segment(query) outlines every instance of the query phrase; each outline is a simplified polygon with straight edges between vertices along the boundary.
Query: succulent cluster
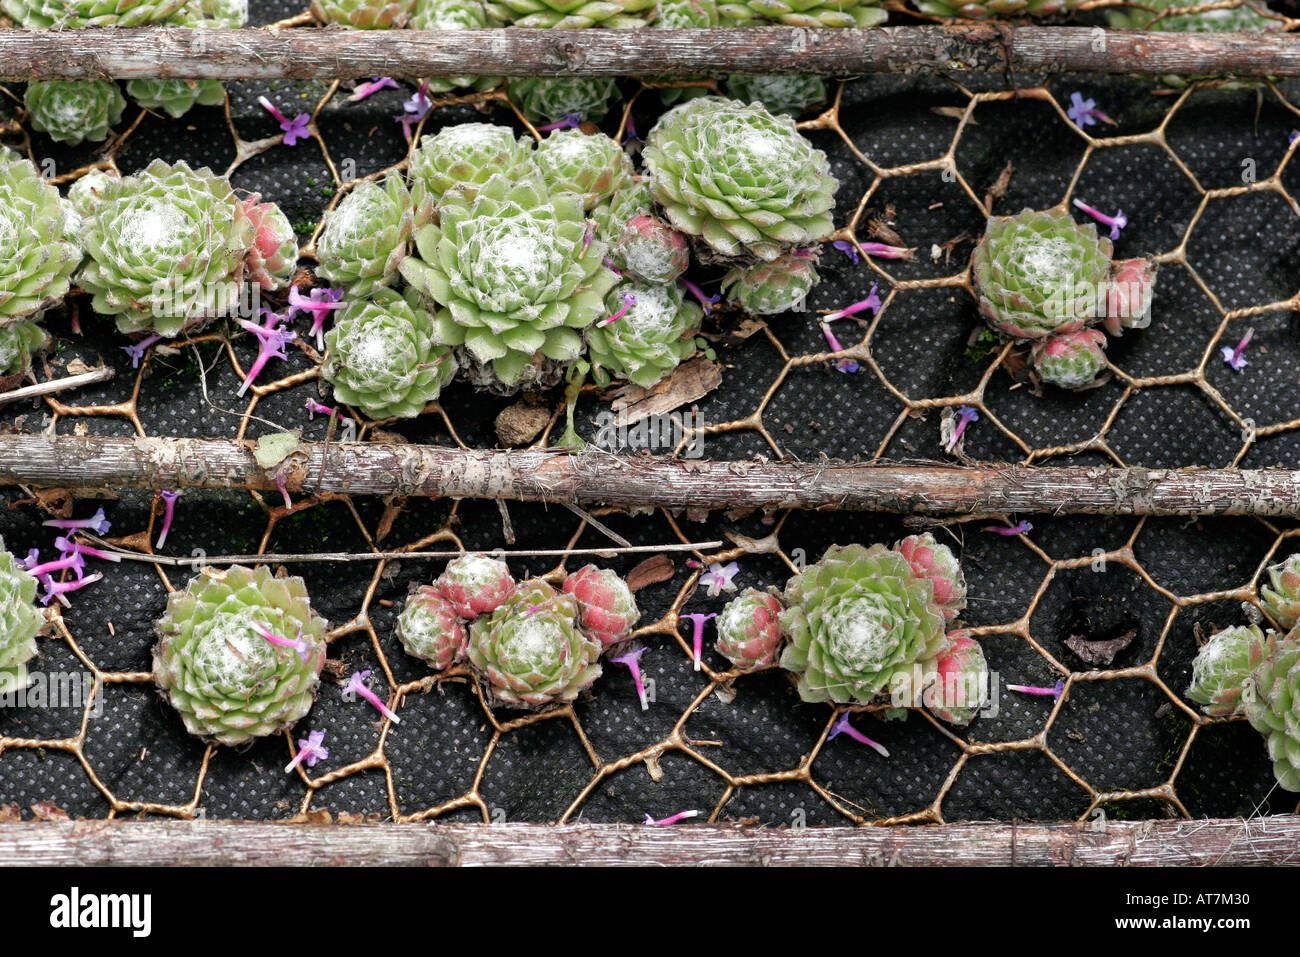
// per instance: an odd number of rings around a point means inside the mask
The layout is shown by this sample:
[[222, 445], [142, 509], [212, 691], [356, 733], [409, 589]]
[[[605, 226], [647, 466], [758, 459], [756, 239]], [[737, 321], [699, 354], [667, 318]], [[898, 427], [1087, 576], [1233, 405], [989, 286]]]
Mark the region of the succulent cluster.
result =
[[48, 344], [48, 337], [39, 323], [45, 310], [59, 303], [70, 289], [71, 278], [83, 254], [77, 238], [79, 216], [60, 196], [57, 189], [45, 180], [31, 162], [8, 151], [0, 153], [0, 389], [9, 388], [28, 373], [32, 354]]
[[969, 723], [983, 705], [987, 670], [981, 648], [964, 630], [947, 631], [948, 625], [966, 606], [966, 585], [959, 562], [951, 550], [927, 533], [908, 537], [891, 548], [881, 545], [832, 546], [818, 561], [790, 579], [783, 592], [746, 589], [726, 605], [718, 619], [717, 651], [742, 671], [776, 664], [795, 675], [799, 695], [806, 701], [861, 705], [887, 699], [901, 706], [925, 706], [940, 719], [960, 727]]
[[1300, 554], [1293, 555], [1268, 569], [1271, 585], [1260, 589], [1263, 607], [1284, 632], [1266, 630], [1257, 625], [1233, 626], [1215, 633], [1200, 649], [1193, 663], [1192, 679], [1186, 693], [1210, 717], [1244, 716], [1266, 739], [1267, 750], [1278, 785], [1287, 791], [1300, 792], [1300, 633], [1296, 613], [1300, 608]]
[[107, 139], [111, 127], [121, 119], [127, 102], [115, 82], [103, 80], [52, 80], [32, 82], [27, 85], [23, 100], [33, 128], [50, 136], [53, 140], [75, 146], [85, 141], [98, 142]]
[[182, 589], [170, 594], [164, 615], [154, 624], [159, 640], [153, 655], [153, 678], [192, 734], [216, 743], [235, 745], [289, 728], [308, 713], [315, 699], [326, 652], [326, 621], [312, 610], [303, 579], [296, 577], [275, 578], [268, 567], [233, 566], [224, 570], [205, 568]]
[[508, 707], [535, 708], [573, 700], [601, 675], [600, 655], [629, 637], [641, 613], [627, 584], [614, 571], [587, 565], [567, 577], [560, 592], [540, 578], [516, 583], [504, 561], [478, 554], [453, 559], [433, 585], [414, 585], [395, 628], [406, 652], [427, 662], [434, 671], [442, 671], [465, 660], [484, 681], [492, 698]]
[[1078, 0], [966, 0], [913, 0], [917, 9], [923, 13], [944, 18], [958, 17], [972, 19], [1022, 18], [1054, 16], [1070, 11], [1078, 5]]
[[1137, 259], [1113, 261], [1111, 240], [1098, 234], [1095, 223], [1080, 225], [1065, 210], [1034, 211], [1027, 208], [1015, 216], [989, 218], [985, 234], [972, 254], [971, 267], [981, 313], [992, 330], [1011, 340], [1031, 346], [1030, 361], [1041, 381], [1073, 390], [1090, 386], [1104, 368], [1105, 337], [1097, 327], [1118, 337], [1125, 330], [1149, 326], [1156, 267], [1152, 261]]
[[37, 580], [25, 571], [13, 554], [7, 551], [0, 538], [0, 694], [8, 694], [27, 686], [26, 662], [36, 654], [35, 638], [43, 626], [43, 616], [35, 603]]
[[85, 218], [80, 231], [86, 255], [75, 278], [78, 285], [91, 294], [94, 311], [115, 318], [118, 328], [125, 333], [152, 332], [167, 337], [234, 311], [240, 301], [239, 286], [246, 281], [271, 289], [285, 286], [297, 260], [294, 233], [280, 209], [253, 196], [240, 201], [227, 180], [204, 168], [193, 170], [184, 161], [169, 165], [157, 159], [139, 173], [119, 179], [96, 179], [92, 195], [82, 197]]

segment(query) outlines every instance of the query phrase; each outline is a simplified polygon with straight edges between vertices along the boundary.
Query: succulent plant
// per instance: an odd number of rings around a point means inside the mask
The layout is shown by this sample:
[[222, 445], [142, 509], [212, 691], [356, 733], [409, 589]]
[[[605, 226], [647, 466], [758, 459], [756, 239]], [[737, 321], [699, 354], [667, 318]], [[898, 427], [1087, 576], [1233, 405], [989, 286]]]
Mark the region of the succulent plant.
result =
[[276, 203], [262, 202], [259, 194], [252, 194], [241, 201], [242, 212], [250, 221], [253, 231], [252, 241], [245, 257], [248, 281], [257, 283], [265, 291], [275, 291], [288, 285], [297, 265], [297, 244], [295, 232], [284, 213]]
[[1265, 585], [1259, 592], [1265, 609], [1279, 626], [1287, 630], [1294, 628], [1300, 621], [1300, 553], [1296, 553], [1267, 569], [1271, 585]]
[[192, 734], [216, 743], [234, 745], [287, 729], [308, 713], [314, 701], [326, 653], [326, 621], [312, 610], [303, 579], [296, 577], [275, 578], [266, 566], [251, 568], [236, 565], [224, 570], [205, 567], [184, 589], [170, 594], [165, 612], [155, 625], [159, 640], [153, 655], [153, 677]]
[[735, 665], [744, 670], [775, 665], [782, 635], [780, 617], [783, 607], [780, 598], [773, 590], [761, 591], [747, 587], [726, 605], [717, 620], [716, 651]]
[[773, 117], [765, 108], [716, 97], [700, 97], [666, 112], [649, 134], [643, 156], [651, 175], [651, 189], [675, 228], [701, 238], [722, 256], [752, 255], [766, 261], [774, 260], [792, 247], [814, 243], [828, 236], [833, 230], [833, 195], [839, 184], [830, 173], [828, 159], [796, 130], [792, 117]]
[[451, 604], [456, 613], [462, 618], [472, 620], [483, 614], [493, 612], [514, 594], [516, 585], [505, 562], [483, 555], [466, 555], [450, 560], [435, 584], [439, 591]]
[[827, 90], [824, 78], [812, 75], [745, 75], [737, 74], [727, 78], [725, 85], [726, 93], [734, 99], [748, 103], [760, 103], [771, 113], [797, 116], [809, 108], [827, 101]]
[[804, 27], [871, 27], [884, 22], [887, 18], [886, 12], [878, 7], [878, 0], [745, 0], [745, 2], [723, 2], [718, 5], [724, 26], [759, 26], [777, 24]]
[[644, 283], [665, 285], [675, 282], [686, 270], [690, 263], [690, 249], [685, 237], [659, 218], [651, 215], [638, 215], [630, 218], [625, 222], [611, 250], [611, 259], [631, 277]]
[[60, 302], [70, 288], [70, 278], [80, 262], [83, 253], [70, 228], [69, 207], [65, 205], [56, 188], [45, 180], [31, 161], [11, 154], [11, 158], [0, 157], [0, 329], [14, 323], [24, 323], [46, 308]]
[[588, 135], [580, 130], [568, 129], [553, 132], [537, 145], [535, 161], [543, 181], [552, 192], [572, 192], [582, 196], [585, 210], [591, 210], [599, 203], [608, 199], [636, 174], [631, 161], [615, 141], [601, 133]]
[[619, 95], [615, 79], [610, 77], [516, 77], [509, 80], [509, 94], [511, 99], [532, 123], [549, 123], [562, 120], [571, 115], [578, 115], [585, 121], [599, 123], [608, 112], [610, 105]]
[[1288, 791], [1300, 791], [1300, 632], [1293, 631], [1284, 638], [1271, 634], [1266, 642], [1262, 659], [1242, 691], [1241, 704], [1247, 718], [1253, 727], [1266, 737], [1268, 755], [1272, 761], [1274, 774], [1279, 786]]
[[77, 284], [90, 293], [95, 312], [115, 317], [119, 330], [127, 334], [151, 329], [163, 337], [175, 336], [188, 325], [196, 325], [230, 311], [239, 301], [237, 285], [243, 280], [246, 256], [253, 240], [253, 227], [227, 181], [205, 167], [194, 171], [185, 163], [168, 164], [156, 159], [140, 173], [104, 183], [102, 198], [84, 223], [83, 241], [87, 255], [76, 277]]
[[390, 173], [381, 183], [366, 182], [359, 185], [332, 211], [326, 214], [323, 229], [317, 241], [318, 272], [334, 284], [342, 285], [349, 297], [365, 297], [395, 282], [399, 266], [407, 255], [412, 231], [427, 220], [430, 210], [421, 210], [423, 219], [418, 223], [412, 196], [399, 175]]
[[657, 205], [651, 192], [648, 179], [638, 177], [623, 183], [608, 200], [596, 206], [590, 215], [596, 224], [595, 238], [612, 246], [619, 240], [626, 225], [633, 218], [652, 214]]
[[471, 199], [477, 195], [477, 189], [498, 172], [510, 178], [527, 178], [535, 175], [534, 144], [532, 138], [517, 138], [509, 127], [484, 123], [466, 123], [445, 127], [436, 134], [423, 136], [411, 156], [410, 175], [412, 197], [417, 207], [437, 206], [449, 189], [455, 188]]
[[322, 22], [362, 29], [384, 29], [405, 27], [411, 13], [415, 0], [311, 0], [310, 8], [312, 15]]
[[587, 330], [587, 352], [593, 378], [598, 385], [606, 385], [613, 379], [624, 379], [647, 389], [663, 379], [695, 351], [694, 335], [699, 329], [704, 314], [699, 304], [685, 298], [680, 286], [626, 282], [607, 294], [606, 304], [611, 316], [623, 312], [615, 321], [595, 324]]
[[1, 0], [0, 7], [19, 26], [28, 29], [106, 27], [130, 27], [148, 24], [168, 19], [184, 6], [186, 0]]
[[978, 293], [980, 310], [992, 328], [1015, 339], [1038, 339], [1078, 330], [1096, 321], [1098, 292], [1110, 278], [1112, 245], [1108, 239], [1098, 236], [1095, 224], [1078, 225], [1065, 210], [1039, 212], [1027, 209], [1014, 216], [989, 218], [985, 234], [973, 252], [970, 264]]
[[934, 602], [932, 583], [915, 575], [905, 558], [898, 552], [877, 544], [869, 548], [860, 545], [832, 546], [819, 561], [791, 579], [785, 590], [786, 609], [781, 616], [781, 626], [790, 638], [780, 658], [780, 666], [797, 674], [797, 689], [803, 700], [866, 703], [889, 688], [896, 676], [908, 676], [915, 662], [924, 667], [946, 652], [943, 609]]
[[756, 316], [772, 315], [792, 311], [804, 311], [807, 294], [819, 283], [820, 277], [816, 269], [816, 253], [808, 255], [788, 254], [770, 262], [734, 267], [723, 277], [722, 288], [730, 302]]
[[912, 0], [919, 11], [930, 15], [941, 17], [959, 17], [978, 19], [1051, 16], [1071, 10], [1077, 5], [1077, 0], [967, 0], [950, 0]]
[[465, 658], [468, 642], [468, 632], [465, 624], [458, 616], [454, 607], [434, 585], [413, 585], [405, 606], [396, 621], [396, 633], [407, 653], [426, 662], [435, 672], [444, 670]]
[[1131, 259], [1113, 262], [1110, 280], [1106, 293], [1106, 314], [1103, 320], [1104, 329], [1113, 336], [1121, 336], [1124, 329], [1139, 329], [1148, 327], [1152, 319], [1152, 304], [1157, 265], [1152, 260]]
[[84, 141], [99, 142], [107, 139], [111, 127], [121, 119], [126, 102], [115, 82], [101, 80], [53, 80], [28, 82], [23, 101], [30, 115], [32, 126], [57, 141], [76, 146]]
[[607, 246], [599, 241], [589, 241], [581, 196], [571, 193], [550, 194], [541, 180], [512, 181], [498, 173], [481, 186], [473, 200], [455, 192], [445, 194], [438, 221], [415, 232], [418, 255], [405, 258], [400, 267], [405, 280], [437, 302], [435, 341], [464, 349], [472, 360], [490, 365], [493, 376], [509, 388], [527, 381], [527, 371], [546, 361], [567, 363], [582, 354], [581, 331], [602, 315], [605, 293], [617, 283], [619, 277], [602, 265]]
[[35, 655], [37, 650], [35, 639], [44, 624], [44, 617], [35, 604], [37, 580], [23, 569], [13, 554], [5, 549], [4, 542], [0, 538], [0, 694], [8, 694], [26, 687], [28, 679], [25, 663]]
[[408, 290], [405, 296], [389, 289], [380, 289], [368, 299], [350, 299], [340, 312], [333, 327], [325, 336], [329, 354], [320, 374], [333, 385], [337, 400], [360, 409], [373, 419], [416, 417], [456, 375], [457, 367], [449, 349], [434, 342], [434, 321], [416, 290]]
[[567, 576], [562, 587], [563, 593], [573, 598], [578, 604], [580, 626], [587, 635], [597, 640], [603, 650], [629, 637], [641, 615], [633, 594], [624, 580], [612, 569], [601, 569], [589, 564]]
[[967, 726], [986, 703], [988, 688], [988, 668], [981, 646], [964, 630], [948, 633], [949, 648], [934, 661], [934, 669], [925, 679], [931, 682], [923, 693], [923, 704], [936, 718], [959, 727]]
[[1230, 8], [1210, 10], [1198, 13], [1163, 16], [1164, 11], [1174, 9], [1188, 9], [1201, 5], [1191, 0], [1144, 0], [1144, 5], [1150, 10], [1134, 7], [1116, 8], [1106, 11], [1111, 28], [1180, 32], [1245, 32], [1283, 29], [1283, 21], [1267, 18], [1246, 4]]
[[[659, 15], [651, 25], [654, 29], [716, 28], [722, 24], [716, 0], [660, 0]], [[681, 100], [710, 94], [709, 87], [686, 87], [677, 86], [660, 88], [658, 92], [664, 105], [671, 105]], [[674, 76], [670, 79], [677, 81], [687, 81], [703, 78]]]
[[1104, 351], [1106, 344], [1106, 337], [1096, 329], [1083, 329], [1055, 335], [1048, 338], [1035, 341], [1031, 351], [1031, 363], [1043, 382], [1064, 388], [1079, 389], [1092, 385], [1105, 366]]
[[1199, 650], [1193, 662], [1191, 683], [1186, 692], [1189, 698], [1202, 706], [1202, 710], [1211, 717], [1223, 717], [1243, 713], [1242, 696], [1243, 688], [1252, 673], [1262, 662], [1268, 641], [1259, 626], [1231, 626], [1215, 633]]
[[536, 707], [573, 700], [602, 673], [598, 660], [602, 647], [596, 639], [585, 634], [578, 624], [579, 604], [572, 596], [559, 593], [541, 579], [520, 583], [514, 594], [491, 614], [476, 619], [470, 627], [469, 660], [487, 681], [494, 698], [511, 707]]
[[640, 28], [654, 18], [657, 12], [654, 0], [499, 0], [501, 6], [509, 10], [510, 26], [528, 28], [557, 28], [562, 29], [585, 28], [597, 26], [611, 28]]
[[933, 587], [933, 600], [939, 606], [947, 620], [953, 620], [967, 605], [967, 586], [959, 561], [948, 546], [938, 542], [930, 532], [905, 537], [894, 548], [908, 562], [915, 576], [929, 581]]
[[49, 346], [50, 337], [36, 320], [18, 320], [0, 326], [0, 392], [15, 387], [28, 373], [31, 367], [31, 355]]
[[[480, 29], [500, 26], [502, 21], [495, 16], [492, 11], [502, 9], [496, 4], [487, 5], [480, 0], [416, 0], [407, 24], [408, 28], [422, 30], [451, 30]], [[436, 93], [444, 93], [459, 89], [489, 90], [500, 84], [504, 78], [497, 76], [461, 76], [457, 77], [433, 77], [426, 80], [429, 91]]]
[[196, 105], [215, 106], [224, 103], [225, 89], [220, 81], [211, 79], [191, 80], [172, 78], [139, 78], [127, 81], [127, 94], [140, 106], [151, 109], [161, 108], [173, 118], [179, 118]]
[[98, 206], [104, 195], [109, 181], [120, 179], [120, 174], [115, 170], [90, 170], [75, 180], [68, 189], [67, 202], [82, 219], [89, 217]]

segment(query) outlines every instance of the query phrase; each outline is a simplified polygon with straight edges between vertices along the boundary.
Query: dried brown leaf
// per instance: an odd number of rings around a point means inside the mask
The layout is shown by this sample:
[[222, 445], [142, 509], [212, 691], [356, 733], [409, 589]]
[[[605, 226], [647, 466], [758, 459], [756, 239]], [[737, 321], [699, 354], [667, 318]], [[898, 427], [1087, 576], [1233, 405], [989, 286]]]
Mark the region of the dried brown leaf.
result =
[[626, 577], [626, 581], [629, 589], [634, 592], [650, 585], [671, 579], [675, 572], [675, 564], [663, 554], [659, 554], [645, 560], [634, 567]]

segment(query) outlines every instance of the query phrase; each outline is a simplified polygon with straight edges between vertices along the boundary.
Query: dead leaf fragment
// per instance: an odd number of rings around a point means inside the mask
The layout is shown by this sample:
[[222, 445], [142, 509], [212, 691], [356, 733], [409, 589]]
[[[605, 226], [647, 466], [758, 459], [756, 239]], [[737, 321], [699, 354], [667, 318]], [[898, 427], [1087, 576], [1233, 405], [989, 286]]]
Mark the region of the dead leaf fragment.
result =
[[1065, 640], [1065, 645], [1087, 663], [1097, 666], [1109, 666], [1119, 652], [1131, 644], [1138, 634], [1138, 630], [1133, 628], [1112, 639], [1099, 641], [1087, 639], [1081, 636], [1072, 635]]
[[663, 554], [659, 554], [646, 559], [633, 568], [626, 577], [626, 582], [630, 591], [635, 592], [647, 586], [671, 579], [675, 572], [675, 564]]

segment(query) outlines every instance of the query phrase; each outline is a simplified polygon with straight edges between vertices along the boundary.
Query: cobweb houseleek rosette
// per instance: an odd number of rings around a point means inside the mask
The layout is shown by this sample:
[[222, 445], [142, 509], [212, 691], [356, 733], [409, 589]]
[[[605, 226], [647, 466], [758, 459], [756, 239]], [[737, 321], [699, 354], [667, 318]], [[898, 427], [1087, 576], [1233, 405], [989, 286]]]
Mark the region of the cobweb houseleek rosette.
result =
[[27, 376], [32, 364], [32, 355], [47, 348], [51, 341], [49, 334], [32, 318], [0, 325], [0, 391], [6, 391], [15, 387]]
[[426, 662], [433, 671], [443, 671], [465, 658], [468, 641], [467, 624], [458, 616], [454, 607], [433, 585], [412, 585], [408, 599], [395, 624], [396, 635], [407, 653]]
[[1251, 725], [1266, 737], [1267, 749], [1278, 785], [1287, 791], [1300, 792], [1300, 630], [1294, 630], [1284, 637], [1271, 634], [1266, 640], [1262, 661], [1252, 672], [1242, 691], [1240, 705]]
[[601, 133], [591, 134], [571, 129], [552, 132], [538, 144], [534, 157], [540, 177], [551, 192], [573, 192], [583, 197], [584, 209], [589, 210], [609, 199], [623, 186], [632, 181], [635, 171], [628, 156], [615, 141]]
[[417, 207], [400, 174], [390, 173], [380, 182], [365, 182], [356, 187], [324, 219], [324, 226], [316, 244], [319, 273], [332, 283], [343, 286], [348, 297], [364, 297], [396, 282], [399, 265], [407, 255], [413, 230], [427, 222], [432, 213], [432, 206]]
[[1079, 0], [967, 0], [913, 0], [915, 7], [923, 13], [944, 18], [957, 17], [972, 19], [987, 19], [1055, 16], [1077, 8]]
[[1262, 662], [1270, 640], [1258, 626], [1232, 626], [1215, 633], [1199, 650], [1192, 666], [1192, 680], [1185, 693], [1190, 699], [1200, 705], [1205, 714], [1212, 717], [1225, 717], [1243, 713], [1242, 692], [1252, 673]]
[[619, 97], [616, 79], [611, 77], [514, 77], [509, 79], [508, 88], [509, 97], [530, 122], [537, 124], [553, 123], [575, 115], [588, 122], [598, 123], [608, 114], [611, 103]]
[[[486, 4], [478, 0], [416, 0], [406, 26], [410, 29], [425, 30], [458, 30], [491, 28], [502, 26], [502, 21], [493, 12], [503, 12], [497, 4]], [[502, 82], [504, 78], [497, 76], [459, 76], [455, 77], [431, 77], [423, 81], [431, 93], [446, 93], [460, 89], [483, 91], [490, 90]]]
[[1, 0], [0, 9], [19, 26], [27, 29], [109, 27], [133, 27], [157, 23], [171, 17], [185, 6], [187, 0]]
[[607, 294], [606, 305], [610, 318], [617, 314], [618, 318], [608, 322], [603, 321], [590, 327], [586, 335], [587, 353], [593, 379], [600, 387], [615, 379], [623, 379], [648, 389], [662, 380], [695, 351], [694, 337], [703, 319], [703, 309], [694, 301], [686, 298], [680, 286], [625, 282]]
[[477, 193], [477, 189], [498, 172], [511, 179], [532, 178], [537, 172], [534, 156], [534, 142], [531, 137], [517, 138], [510, 127], [485, 123], [465, 123], [446, 127], [435, 134], [423, 136], [411, 156], [409, 175], [412, 199], [416, 207], [436, 207], [449, 190], [456, 189], [472, 200]]
[[152, 331], [166, 338], [231, 311], [240, 300], [237, 287], [244, 277], [245, 259], [253, 239], [253, 227], [227, 181], [205, 167], [195, 171], [182, 161], [171, 165], [155, 159], [143, 172], [103, 183], [101, 197], [84, 223], [82, 238], [87, 255], [75, 281], [92, 296], [92, 308], [98, 313], [114, 317], [120, 332]]
[[321, 22], [360, 29], [393, 29], [405, 27], [416, 0], [311, 0], [310, 9], [313, 16]]
[[585, 634], [579, 626], [579, 603], [570, 595], [559, 593], [543, 580], [521, 582], [513, 595], [490, 615], [478, 617], [470, 627], [468, 660], [486, 681], [491, 697], [507, 706], [530, 709], [573, 700], [601, 674], [599, 641]]
[[236, 745], [286, 729], [306, 715], [314, 701], [326, 653], [326, 621], [312, 610], [303, 579], [295, 577], [274, 578], [267, 567], [232, 566], [224, 570], [205, 568], [182, 589], [169, 595], [166, 611], [155, 627], [160, 640], [153, 652], [154, 679], [192, 734], [214, 743]]
[[510, 27], [568, 29], [598, 27], [627, 29], [643, 27], [657, 16], [656, 0], [498, 0], [499, 7], [506, 9]]
[[620, 279], [603, 265], [607, 245], [589, 238], [582, 196], [566, 192], [551, 194], [539, 179], [512, 181], [500, 174], [491, 177], [472, 199], [453, 191], [447, 194], [439, 211], [439, 222], [425, 226], [414, 234], [418, 253], [405, 259], [400, 266], [404, 280], [440, 305], [435, 318], [435, 342], [462, 349], [471, 361], [487, 365], [499, 383], [510, 389], [525, 383], [527, 370], [542, 362], [563, 363], [579, 358], [583, 350], [582, 331], [604, 314], [604, 296]]
[[349, 300], [340, 312], [333, 328], [325, 335], [329, 354], [320, 374], [332, 385], [338, 401], [359, 408], [372, 419], [417, 417], [454, 377], [458, 368], [449, 349], [436, 343], [434, 336], [434, 320], [416, 290], [408, 289], [404, 296], [391, 289], [380, 289], [368, 299]]
[[640, 612], [634, 595], [626, 583], [615, 571], [588, 564], [566, 577], [561, 590], [578, 603], [580, 628], [589, 636], [597, 640], [603, 650], [628, 638], [640, 617]]
[[814, 244], [833, 233], [834, 194], [839, 185], [830, 172], [828, 158], [798, 132], [790, 116], [775, 117], [759, 104], [745, 104], [717, 97], [701, 97], [667, 111], [648, 135], [643, 157], [650, 174], [651, 189], [670, 222], [682, 232], [699, 237], [717, 254], [729, 257], [749, 255], [770, 262], [796, 246]]
[[993, 329], [1015, 339], [1038, 339], [1077, 331], [1103, 318], [1098, 315], [1098, 290], [1105, 290], [1111, 274], [1111, 241], [1098, 235], [1095, 224], [1079, 225], [1065, 210], [1035, 211], [1027, 208], [1014, 216], [989, 218], [985, 234], [972, 253], [971, 268], [978, 295], [980, 312]]
[[721, 287], [729, 302], [756, 316], [774, 315], [790, 311], [804, 311], [807, 294], [821, 281], [816, 269], [817, 255], [816, 250], [801, 250], [768, 262], [735, 267], [724, 276]]
[[781, 600], [774, 590], [760, 591], [753, 588], [746, 588], [726, 605], [717, 619], [716, 651], [743, 671], [775, 664], [782, 637], [780, 618], [783, 608]]
[[913, 663], [931, 663], [948, 648], [942, 609], [933, 601], [933, 583], [914, 574], [905, 557], [879, 543], [868, 548], [861, 545], [831, 546], [821, 560], [790, 580], [785, 591], [786, 610], [781, 614], [781, 626], [790, 639], [780, 658], [781, 667], [797, 674], [797, 688], [802, 700], [865, 704], [888, 690], [896, 679], [909, 680]]
[[26, 687], [28, 679], [26, 663], [37, 654], [36, 638], [44, 624], [43, 614], [36, 605], [37, 580], [23, 569], [14, 555], [5, 549], [4, 541], [0, 538], [0, 694], [7, 694]]
[[[58, 304], [69, 290], [71, 276], [81, 261], [82, 251], [76, 239], [77, 216], [61, 198], [56, 187], [46, 181], [31, 162], [14, 154], [0, 155], [0, 328], [30, 321], [46, 308]], [[11, 349], [17, 345], [17, 334], [11, 337]]]
[[1270, 584], [1264, 586], [1260, 591], [1260, 597], [1265, 610], [1284, 629], [1294, 628], [1300, 621], [1300, 553], [1296, 553], [1267, 569]]
[[723, 26], [762, 26], [783, 25], [812, 28], [825, 27], [872, 27], [885, 22], [888, 13], [879, 7], [879, 0], [744, 0], [744, 2], [723, 2], [718, 4]]
[[85, 141], [100, 142], [108, 138], [111, 127], [120, 121], [127, 102], [115, 82], [104, 80], [51, 80], [29, 82], [22, 98], [33, 128], [48, 135], [55, 141], [75, 146]]

